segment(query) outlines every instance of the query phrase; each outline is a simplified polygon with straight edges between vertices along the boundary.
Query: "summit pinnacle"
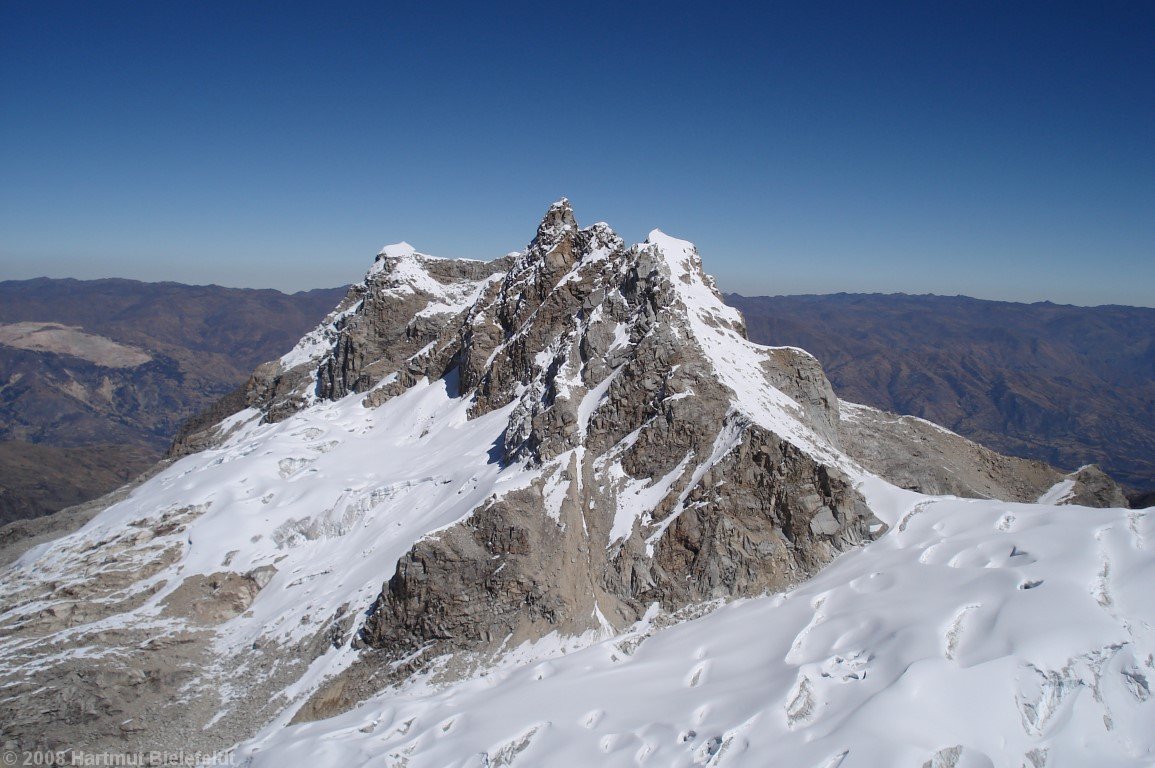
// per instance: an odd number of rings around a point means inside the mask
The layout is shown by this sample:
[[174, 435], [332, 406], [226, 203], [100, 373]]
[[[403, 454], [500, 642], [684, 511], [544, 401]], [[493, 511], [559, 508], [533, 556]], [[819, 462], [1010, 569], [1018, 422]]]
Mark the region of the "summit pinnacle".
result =
[[573, 210], [568, 199], [563, 197], [551, 205], [539, 225], [533, 245], [555, 244], [564, 232], [577, 230], [577, 225]]

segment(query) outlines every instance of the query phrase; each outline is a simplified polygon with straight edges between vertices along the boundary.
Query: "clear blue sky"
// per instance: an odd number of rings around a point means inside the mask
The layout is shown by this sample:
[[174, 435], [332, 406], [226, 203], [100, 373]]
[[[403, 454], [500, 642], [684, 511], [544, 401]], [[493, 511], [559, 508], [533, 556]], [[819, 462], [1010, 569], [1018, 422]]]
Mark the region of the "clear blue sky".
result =
[[582, 224], [605, 219], [631, 242], [655, 227], [696, 242], [723, 289], [749, 294], [897, 291], [1075, 303], [1155, 303], [1155, 3], [963, 2], [861, 3], [544, 3], [38, 2], [0, 2], [0, 278], [113, 276], [289, 289], [338, 285], [359, 279], [381, 245], [403, 239], [434, 255], [492, 258], [525, 245], [549, 202], [568, 195]]

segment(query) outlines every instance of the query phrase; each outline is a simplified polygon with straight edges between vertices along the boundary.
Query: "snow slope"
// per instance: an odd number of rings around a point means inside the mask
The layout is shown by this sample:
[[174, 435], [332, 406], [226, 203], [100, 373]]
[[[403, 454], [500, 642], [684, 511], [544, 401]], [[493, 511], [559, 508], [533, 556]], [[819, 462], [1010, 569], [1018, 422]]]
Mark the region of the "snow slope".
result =
[[817, 460], [850, 470], [850, 462], [834, 447], [814, 432], [804, 417], [801, 406], [783, 392], [766, 384], [766, 375], [761, 365], [769, 348], [750, 341], [736, 330], [745, 325], [740, 312], [724, 303], [711, 277], [704, 272], [700, 256], [692, 242], [672, 237], [655, 228], [650, 232], [644, 245], [652, 247], [669, 270], [672, 284], [685, 308], [693, 335], [711, 361], [719, 379], [735, 394], [735, 410], [802, 449]]
[[445, 688], [419, 685], [384, 693], [350, 713], [321, 722], [266, 731], [240, 749], [255, 767], [289, 765], [526, 766], [901, 766], [1135, 766], [1155, 762], [1155, 708], [1150, 689], [1155, 673], [1153, 522], [1150, 513], [924, 497], [879, 487], [872, 500], [899, 514], [898, 525], [881, 540], [841, 557], [813, 580], [787, 594], [730, 604], [702, 618], [656, 632], [644, 623], [623, 637], [528, 665], [498, 670]]
[[[452, 381], [423, 382], [377, 409], [365, 409], [358, 394], [335, 402], [320, 402], [278, 424], [259, 424], [258, 413], [250, 409], [229, 418], [237, 426], [223, 446], [189, 456], [172, 465], [71, 536], [30, 549], [3, 576], [9, 595], [36, 584], [52, 585], [52, 596], [18, 605], [0, 616], [6, 627], [37, 611], [59, 606], [61, 589], [80, 590], [103, 574], [128, 568], [144, 569], [161, 547], [175, 548], [180, 554], [172, 563], [135, 583], [116, 599], [129, 604], [133, 595], [149, 595], [140, 607], [89, 624], [56, 632], [40, 647], [60, 650], [42, 663], [73, 654], [77, 642], [90, 633], [126, 627], [151, 627], [159, 637], [179, 633], [186, 622], [166, 612], [166, 602], [190, 575], [276, 569], [246, 612], [217, 627], [214, 645], [219, 674], [246, 656], [255, 643], [291, 645], [309, 639], [341, 605], [369, 606], [397, 561], [419, 538], [459, 520], [490, 495], [517, 487], [535, 474], [517, 466], [503, 468], [489, 456], [504, 430], [509, 408], [467, 420], [468, 401], [456, 397]], [[287, 695], [308, 691], [320, 678], [341, 668], [354, 654], [348, 647], [326, 653]], [[0, 637], [0, 671], [14, 671], [8, 659], [29, 647], [29, 640]], [[187, 511], [196, 517], [188, 528], [164, 533], [163, 521]], [[94, 569], [82, 558], [102, 547], [117, 555]], [[129, 535], [150, 528], [160, 533], [139, 543]]]
[[[894, 488], [869, 475], [808, 427], [797, 404], [780, 391], [761, 386], [763, 349], [730, 330], [741, 318], [716, 298], [692, 245], [654, 230], [641, 248], [665, 265], [690, 320], [690, 329], [735, 397], [734, 410], [852, 474], [873, 509], [893, 529], [879, 541], [841, 557], [814, 579], [785, 595], [733, 603], [694, 621], [659, 630], [656, 613], [624, 635], [577, 650], [546, 644], [521, 650], [519, 660], [458, 683], [437, 686], [420, 680], [382, 693], [350, 713], [318, 723], [267, 729], [240, 749], [257, 766], [309, 761], [318, 765], [394, 764], [411, 766], [762, 765], [840, 766], [947, 765], [1140, 765], [1155, 760], [1155, 739], [1145, 724], [1155, 721], [1149, 681], [1155, 669], [1155, 599], [1146, 587], [1155, 575], [1149, 544], [1153, 523], [1146, 513], [923, 496]], [[639, 490], [639, 500], [660, 498], [663, 480]]]

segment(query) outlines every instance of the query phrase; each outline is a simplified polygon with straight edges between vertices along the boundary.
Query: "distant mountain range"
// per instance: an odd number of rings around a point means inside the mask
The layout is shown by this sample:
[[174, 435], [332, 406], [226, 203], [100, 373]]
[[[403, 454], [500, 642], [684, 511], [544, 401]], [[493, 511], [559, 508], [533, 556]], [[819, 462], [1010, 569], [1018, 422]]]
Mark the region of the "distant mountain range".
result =
[[272, 290], [255, 290], [111, 279], [90, 281], [43, 279], [0, 282], [0, 453], [0, 522], [44, 514], [109, 491], [154, 463], [163, 454], [180, 424], [244, 382], [255, 366], [286, 351], [339, 301], [346, 288], [324, 289], [288, 295]]
[[[752, 341], [801, 347], [818, 356], [840, 397], [898, 413], [923, 417], [1005, 453], [1038, 459], [1066, 470], [1093, 462], [1139, 493], [1155, 491], [1155, 309], [1111, 306], [1094, 308], [984, 301], [963, 297], [841, 294], [813, 296], [746, 297], [731, 293], [726, 300], [743, 312]], [[161, 457], [182, 423], [242, 384], [259, 363], [279, 357], [341, 300], [346, 287], [296, 293], [110, 279], [89, 281], [43, 279], [0, 282], [0, 523], [44, 514], [98, 496], [138, 474]]]
[[1116, 479], [1142, 492], [1155, 490], [1155, 309], [1118, 306], [1082, 307], [1045, 303], [1023, 304], [980, 300], [961, 296], [850, 294], [756, 297], [729, 294], [726, 300], [745, 314], [750, 339], [766, 344], [800, 346], [818, 357], [840, 397], [898, 413], [923, 417], [1004, 453], [1037, 459], [1067, 470], [1095, 462]]

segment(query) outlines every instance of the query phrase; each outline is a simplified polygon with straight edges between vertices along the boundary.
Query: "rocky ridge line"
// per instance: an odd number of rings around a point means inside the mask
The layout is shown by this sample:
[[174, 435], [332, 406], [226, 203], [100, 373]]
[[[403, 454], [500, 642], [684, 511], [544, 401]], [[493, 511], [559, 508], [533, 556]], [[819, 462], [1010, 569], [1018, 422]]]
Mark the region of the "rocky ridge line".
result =
[[[433, 259], [403, 244], [388, 247], [327, 321], [284, 357], [257, 370], [246, 389], [243, 407], [185, 442], [202, 453], [174, 464], [77, 534], [26, 558], [4, 575], [0, 677], [10, 693], [2, 703], [28, 744], [146, 745], [162, 735], [207, 748], [225, 746], [274, 718], [313, 719], [341, 710], [420, 669], [462, 675], [520, 645], [555, 638], [610, 637], [658, 607], [671, 616], [697, 611], [707, 602], [785, 589], [811, 575], [838, 554], [885, 531], [854, 486], [867, 475], [844, 451], [841, 406], [816, 361], [801, 350], [764, 348], [746, 341], [740, 314], [723, 304], [692, 245], [654, 230], [646, 243], [627, 247], [604, 223], [581, 229], [564, 199], [551, 207], [527, 250], [487, 263]], [[353, 460], [358, 445], [383, 449], [405, 445], [404, 463], [434, 468], [382, 486], [365, 477], [342, 479], [331, 497], [293, 506], [336, 469], [325, 455]], [[437, 452], [437, 439], [465, 424], [487, 424], [480, 462]], [[421, 517], [431, 506], [449, 515], [448, 523], [418, 531], [398, 550], [381, 528]], [[381, 413], [413, 433], [357, 442]], [[247, 468], [236, 487], [210, 488], [196, 479], [229, 466]], [[57, 713], [58, 733], [38, 733], [36, 711]], [[265, 472], [280, 480], [266, 496], [245, 496]], [[277, 442], [301, 446], [297, 455], [265, 460]], [[451, 481], [449, 467], [460, 462], [475, 475]], [[311, 585], [326, 585], [327, 602], [313, 606]], [[239, 681], [213, 695], [208, 678]], [[172, 500], [155, 508], [133, 504], [136, 497]], [[424, 417], [422, 396], [446, 406]], [[186, 692], [177, 706], [169, 703], [176, 687]], [[370, 581], [344, 583], [368, 570]], [[393, 553], [373, 560], [375, 545]]]

